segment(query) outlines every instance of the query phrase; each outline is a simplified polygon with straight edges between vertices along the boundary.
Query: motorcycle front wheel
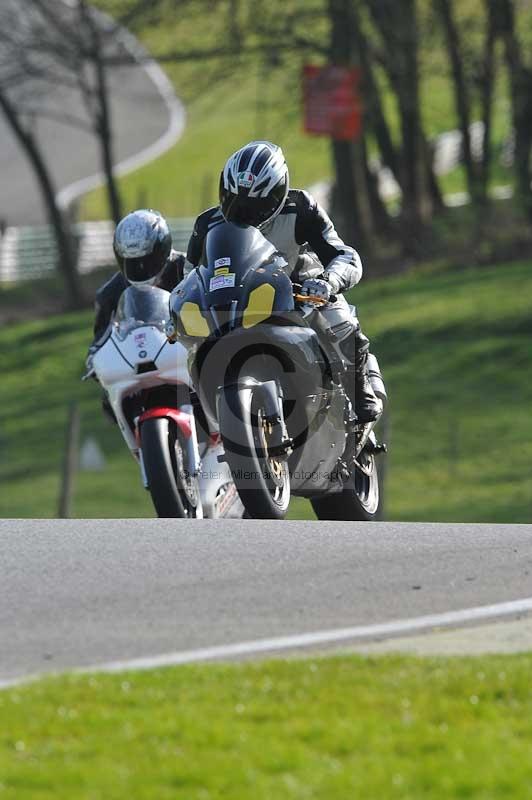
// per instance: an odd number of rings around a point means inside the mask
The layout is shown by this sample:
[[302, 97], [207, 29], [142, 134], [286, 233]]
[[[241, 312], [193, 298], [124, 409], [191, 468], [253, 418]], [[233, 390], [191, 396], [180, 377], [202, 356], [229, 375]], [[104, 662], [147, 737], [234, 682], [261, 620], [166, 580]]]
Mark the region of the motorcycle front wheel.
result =
[[363, 450], [354, 466], [349, 479], [344, 485], [343, 492], [311, 500], [312, 506], [317, 518], [321, 520], [352, 521], [373, 521], [379, 518], [380, 504], [379, 478], [375, 455], [367, 449]]
[[286, 456], [269, 456], [268, 451], [268, 443], [270, 432], [261, 395], [260, 384], [248, 386], [236, 386], [226, 387], [221, 393], [218, 412], [220, 427], [225, 453], [238, 493], [249, 517], [260, 519], [284, 519], [290, 500], [290, 478]]
[[197, 479], [189, 475], [186, 469], [185, 454], [185, 445], [177, 425], [166, 418], [153, 418], [141, 423], [141, 441], [143, 461], [149, 489], [157, 515], [161, 518], [196, 518], [201, 515], [200, 497]]

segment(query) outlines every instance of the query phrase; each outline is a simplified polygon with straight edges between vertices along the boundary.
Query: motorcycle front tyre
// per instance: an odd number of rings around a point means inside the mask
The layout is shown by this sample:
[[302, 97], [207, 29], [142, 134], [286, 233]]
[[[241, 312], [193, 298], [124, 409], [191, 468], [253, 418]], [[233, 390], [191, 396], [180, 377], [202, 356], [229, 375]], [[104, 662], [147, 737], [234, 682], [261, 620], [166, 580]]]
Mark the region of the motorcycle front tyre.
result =
[[176, 454], [184, 453], [184, 446], [178, 426], [166, 418], [152, 418], [142, 423], [141, 432], [141, 438], [143, 461], [149, 489], [157, 515], [161, 518], [196, 518], [196, 508], [190, 501], [185, 483], [186, 478], [183, 471], [179, 466]]
[[284, 519], [288, 508], [290, 497], [290, 478], [286, 458], [271, 459], [264, 455], [268, 444], [257, 424], [264, 417], [264, 408], [260, 385], [225, 387], [221, 394], [218, 411], [220, 427], [225, 453], [238, 493], [249, 517], [260, 519]]

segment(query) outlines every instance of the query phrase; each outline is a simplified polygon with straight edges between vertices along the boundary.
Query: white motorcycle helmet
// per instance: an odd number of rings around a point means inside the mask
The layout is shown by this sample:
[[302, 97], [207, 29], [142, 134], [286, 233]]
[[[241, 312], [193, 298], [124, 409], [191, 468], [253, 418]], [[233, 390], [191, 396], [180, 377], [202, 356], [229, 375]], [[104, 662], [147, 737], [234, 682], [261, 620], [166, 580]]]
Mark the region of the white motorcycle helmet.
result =
[[258, 140], [249, 143], [234, 153], [227, 161], [220, 177], [219, 197], [222, 213], [226, 221], [241, 225], [250, 225], [260, 229], [273, 220], [284, 206], [289, 191], [289, 175], [284, 155], [280, 147], [268, 141]]
[[121, 272], [129, 283], [137, 286], [155, 284], [165, 265], [171, 251], [172, 239], [167, 223], [160, 213], [151, 209], [141, 209], [130, 213], [121, 220], [115, 230], [113, 245], [114, 253]]

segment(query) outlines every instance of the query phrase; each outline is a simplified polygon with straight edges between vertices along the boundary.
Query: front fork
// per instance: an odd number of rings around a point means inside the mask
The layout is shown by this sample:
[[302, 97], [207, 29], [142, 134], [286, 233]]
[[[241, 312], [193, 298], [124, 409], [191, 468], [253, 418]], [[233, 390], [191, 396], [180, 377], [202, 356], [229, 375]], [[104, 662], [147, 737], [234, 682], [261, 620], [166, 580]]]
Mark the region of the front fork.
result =
[[195, 418], [193, 406], [190, 404], [181, 406], [181, 410], [185, 413], [188, 414], [190, 418], [190, 423], [191, 435], [187, 438], [185, 437], [187, 461], [187, 465], [190, 473], [195, 478], [199, 475], [201, 467], [201, 459], [199, 449]]
[[268, 427], [268, 455], [273, 457], [287, 455], [291, 452], [293, 443], [289, 437], [284, 416], [282, 396], [279, 393], [279, 387], [276, 381], [271, 380], [263, 383], [262, 388], [264, 392], [264, 406], [265, 416], [264, 421]]

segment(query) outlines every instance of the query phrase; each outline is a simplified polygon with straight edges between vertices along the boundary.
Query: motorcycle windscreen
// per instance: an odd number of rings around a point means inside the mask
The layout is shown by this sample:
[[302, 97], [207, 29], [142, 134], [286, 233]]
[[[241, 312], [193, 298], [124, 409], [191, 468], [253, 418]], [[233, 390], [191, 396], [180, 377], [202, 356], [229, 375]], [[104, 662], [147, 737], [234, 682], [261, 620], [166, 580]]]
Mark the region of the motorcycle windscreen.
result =
[[240, 226], [229, 223], [221, 223], [213, 228], [206, 237], [204, 264], [199, 270], [205, 293], [206, 306], [212, 310], [219, 328], [232, 327], [240, 324], [249, 327], [270, 316], [293, 308], [293, 302], [291, 282], [285, 272], [286, 261], [270, 242], [256, 228], [249, 226]]
[[114, 324], [116, 328], [116, 333], [119, 339], [124, 340], [131, 331], [138, 327], [149, 325], [156, 327], [163, 332], [170, 316], [169, 311], [169, 302], [170, 294], [165, 290], [150, 286], [130, 286], [122, 294], [118, 304], [114, 319]]
[[[234, 273], [240, 282], [248, 271], [273, 258], [276, 252], [274, 247], [256, 228], [249, 226], [240, 226], [225, 222], [214, 227], [207, 235], [205, 245], [205, 256], [204, 263], [206, 268], [205, 277], [208, 273], [214, 276]], [[211, 291], [211, 287], [207, 285], [206, 290]]]

